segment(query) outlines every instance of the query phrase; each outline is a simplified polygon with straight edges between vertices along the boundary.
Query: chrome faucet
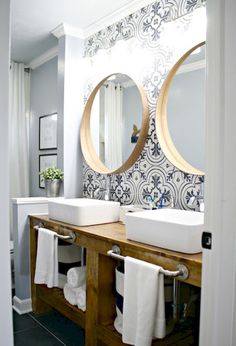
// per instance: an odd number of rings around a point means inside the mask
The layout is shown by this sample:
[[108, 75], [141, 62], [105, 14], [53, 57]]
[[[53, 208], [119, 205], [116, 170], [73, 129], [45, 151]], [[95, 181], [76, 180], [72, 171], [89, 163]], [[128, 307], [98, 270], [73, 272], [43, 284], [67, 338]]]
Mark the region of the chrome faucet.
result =
[[110, 200], [110, 194], [111, 176], [109, 175], [108, 174], [106, 178], [105, 176], [105, 187], [104, 192], [105, 190], [104, 195], [104, 200], [106, 201]]
[[176, 208], [175, 207], [175, 199], [171, 194], [169, 207], [172, 209]]
[[100, 190], [100, 188], [98, 187], [94, 190], [91, 189], [89, 193], [89, 197], [92, 199], [97, 199], [98, 198], [98, 194]]
[[159, 201], [159, 205], [158, 208], [169, 208], [174, 209], [175, 207], [175, 200], [174, 196], [170, 193], [170, 198], [166, 197], [167, 199], [167, 203], [165, 206], [165, 199], [164, 194], [161, 194]]
[[200, 212], [204, 212], [204, 186], [203, 181], [200, 185], [200, 189], [199, 194], [195, 195], [197, 196], [192, 196], [189, 200], [188, 205], [191, 206], [192, 206], [195, 200], [197, 200], [199, 204], [199, 210]]

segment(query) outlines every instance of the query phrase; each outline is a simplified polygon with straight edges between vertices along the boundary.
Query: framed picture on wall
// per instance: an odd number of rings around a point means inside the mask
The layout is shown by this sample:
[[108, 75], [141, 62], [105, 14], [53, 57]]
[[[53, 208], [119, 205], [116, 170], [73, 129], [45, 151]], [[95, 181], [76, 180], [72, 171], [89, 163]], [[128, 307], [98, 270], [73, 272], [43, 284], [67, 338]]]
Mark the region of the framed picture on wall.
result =
[[58, 116], [56, 112], [52, 114], [41, 116], [39, 118], [39, 150], [57, 149], [57, 120]]
[[[39, 172], [40, 172], [48, 168], [54, 166], [52, 167], [57, 167], [57, 154], [42, 154], [44, 155], [39, 155]], [[45, 188], [45, 184], [44, 179], [40, 174], [39, 176], [39, 188]]]

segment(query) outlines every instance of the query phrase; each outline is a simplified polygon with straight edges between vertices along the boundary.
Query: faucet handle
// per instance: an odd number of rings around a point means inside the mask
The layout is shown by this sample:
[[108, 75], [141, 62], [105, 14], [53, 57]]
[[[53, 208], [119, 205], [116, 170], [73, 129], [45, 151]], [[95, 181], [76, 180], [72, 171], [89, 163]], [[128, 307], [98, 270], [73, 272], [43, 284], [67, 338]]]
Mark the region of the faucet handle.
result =
[[93, 197], [91, 197], [97, 199], [98, 197], [98, 196], [100, 189], [98, 186], [93, 192]]
[[175, 199], [171, 194], [170, 201], [170, 208], [175, 208]]

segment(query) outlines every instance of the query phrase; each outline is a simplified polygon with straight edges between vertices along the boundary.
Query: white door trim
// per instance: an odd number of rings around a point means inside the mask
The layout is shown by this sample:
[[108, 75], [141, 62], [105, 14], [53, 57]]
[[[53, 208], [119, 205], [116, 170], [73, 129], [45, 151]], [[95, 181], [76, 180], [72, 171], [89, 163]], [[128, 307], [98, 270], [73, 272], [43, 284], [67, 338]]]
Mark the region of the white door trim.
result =
[[235, 112], [236, 98], [236, 65], [235, 61], [236, 51], [235, 28], [236, 4], [235, 0], [207, 0], [207, 47], [206, 51], [207, 59], [207, 122], [206, 126], [207, 140], [207, 155], [205, 213], [205, 230], [212, 233], [212, 250], [203, 250], [203, 262], [200, 329], [200, 346], [209, 346], [236, 345], [236, 318], [235, 314], [236, 306], [235, 298], [236, 268], [236, 178], [235, 174], [236, 170], [236, 116]]

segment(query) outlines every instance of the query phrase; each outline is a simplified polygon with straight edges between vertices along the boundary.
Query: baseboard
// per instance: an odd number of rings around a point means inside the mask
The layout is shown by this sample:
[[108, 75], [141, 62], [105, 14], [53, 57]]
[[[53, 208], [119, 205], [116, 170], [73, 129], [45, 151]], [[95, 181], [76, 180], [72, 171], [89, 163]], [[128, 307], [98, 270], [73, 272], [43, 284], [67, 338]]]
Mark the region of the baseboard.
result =
[[19, 314], [24, 314], [32, 311], [32, 302], [30, 298], [22, 300], [15, 296], [13, 298], [13, 306], [12, 306], [15, 311]]

